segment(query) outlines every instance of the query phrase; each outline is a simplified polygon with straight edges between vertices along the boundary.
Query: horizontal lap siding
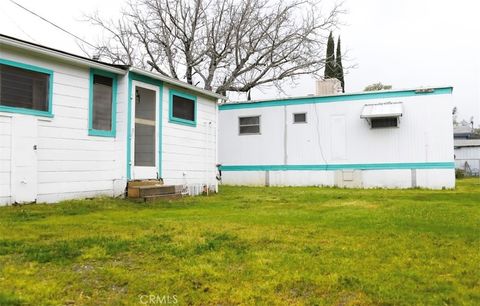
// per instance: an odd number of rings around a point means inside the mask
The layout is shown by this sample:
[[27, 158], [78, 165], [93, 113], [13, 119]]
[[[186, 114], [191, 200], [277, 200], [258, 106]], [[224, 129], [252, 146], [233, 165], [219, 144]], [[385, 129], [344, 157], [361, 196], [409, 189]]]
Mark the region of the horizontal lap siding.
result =
[[[124, 167], [120, 166], [122, 154], [125, 150], [124, 144], [119, 138], [125, 136], [125, 129], [120, 127], [125, 121], [125, 112], [123, 108], [125, 104], [125, 99], [124, 77], [118, 75], [117, 98], [117, 109], [121, 110], [117, 116], [117, 138], [92, 136], [88, 136], [89, 104], [89, 83], [90, 73], [88, 68], [74, 66], [27, 55], [20, 52], [10, 52], [6, 51], [5, 56], [2, 52], [2, 58], [46, 68], [54, 71], [53, 96], [53, 118], [38, 118], [38, 202], [52, 202], [64, 199], [100, 195], [114, 195], [114, 181], [124, 179]], [[5, 137], [4, 120], [0, 119], [0, 141]], [[0, 158], [10, 158], [7, 153], [0, 153]], [[10, 171], [2, 165], [0, 171]], [[3, 174], [0, 175], [3, 183]], [[121, 147], [118, 142], [123, 143]]]
[[11, 154], [11, 117], [4, 117], [0, 115], [0, 205], [6, 204], [10, 202], [11, 190], [11, 180], [10, 182], [11, 174], [11, 164], [10, 160]]
[[[169, 92], [170, 88], [167, 83], [164, 88], [163, 105], [162, 155], [162, 176], [167, 184], [181, 184], [194, 185], [198, 184], [205, 185], [205, 184], [216, 185], [216, 159], [217, 105], [215, 100], [201, 96], [197, 96], [197, 123], [196, 127], [182, 125], [169, 122]], [[183, 90], [179, 90], [192, 95], [197, 94]], [[211, 122], [210, 128], [207, 127], [206, 122]]]

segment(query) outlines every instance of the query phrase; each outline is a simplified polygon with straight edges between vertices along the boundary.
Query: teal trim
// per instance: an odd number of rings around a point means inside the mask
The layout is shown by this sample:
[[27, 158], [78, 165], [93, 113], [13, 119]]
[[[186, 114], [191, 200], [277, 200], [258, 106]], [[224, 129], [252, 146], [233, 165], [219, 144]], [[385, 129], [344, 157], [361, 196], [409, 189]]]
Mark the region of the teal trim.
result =
[[54, 74], [53, 70], [48, 69], [41, 67], [23, 63], [13, 61], [0, 58], [0, 64], [6, 65], [23, 69], [37, 72], [49, 75], [48, 92], [48, 111], [35, 110], [26, 108], [15, 107], [0, 105], [0, 112], [4, 112], [15, 113], [38, 116], [47, 117], [53, 117], [53, 80]]
[[[177, 90], [171, 89], [169, 91], [169, 122], [179, 124], [196, 127], [197, 122], [197, 97]], [[180, 118], [174, 117], [173, 112], [173, 97], [174, 95], [180, 97], [181, 97], [192, 100], [194, 104], [194, 119], [193, 121]]]
[[379, 99], [392, 98], [409, 97], [423, 95], [451, 94], [453, 90], [453, 87], [444, 87], [440, 88], [436, 88], [431, 92], [416, 92], [416, 90], [383, 91], [364, 93], [345, 94], [333, 96], [317, 96], [277, 100], [270, 100], [255, 102], [228, 103], [219, 106], [220, 111], [226, 110], [255, 108], [279, 106], [310, 104], [340, 102], [345, 102], [361, 100]]
[[158, 122], [159, 130], [158, 134], [159, 136], [158, 143], [159, 141], [159, 163], [158, 167], [159, 167], [158, 173], [160, 178], [162, 177], [162, 160], [163, 144], [162, 139], [163, 125], [162, 127], [163, 109], [162, 105], [163, 97], [163, 82], [161, 82], [159, 88], [159, 118]]
[[[88, 135], [92, 136], [111, 137], [115, 137], [116, 133], [116, 120], [117, 98], [117, 75], [113, 73], [91, 68], [90, 71], [89, 96], [89, 112], [88, 131]], [[94, 75], [98, 75], [111, 78], [113, 79], [112, 86], [112, 99], [111, 130], [99, 130], [93, 128], [93, 97]]]
[[330, 171], [347, 169], [352, 170], [388, 170], [411, 169], [454, 169], [455, 166], [454, 162], [427, 162], [423, 163], [386, 163], [364, 164], [336, 164], [296, 165], [223, 165], [219, 168], [223, 171], [302, 171], [317, 170]]
[[132, 127], [132, 103], [133, 99], [132, 92], [133, 86], [132, 82], [136, 81], [145, 83], [159, 87], [159, 108], [158, 115], [159, 153], [159, 158], [158, 173], [159, 177], [162, 177], [162, 154], [163, 150], [162, 141], [162, 134], [163, 126], [162, 128], [163, 114], [163, 82], [149, 77], [132, 72], [128, 72], [128, 82], [127, 105], [127, 137], [126, 160], [126, 174], [127, 180], [131, 180], [131, 169], [132, 165], [131, 156], [131, 145], [132, 133], [131, 135]]

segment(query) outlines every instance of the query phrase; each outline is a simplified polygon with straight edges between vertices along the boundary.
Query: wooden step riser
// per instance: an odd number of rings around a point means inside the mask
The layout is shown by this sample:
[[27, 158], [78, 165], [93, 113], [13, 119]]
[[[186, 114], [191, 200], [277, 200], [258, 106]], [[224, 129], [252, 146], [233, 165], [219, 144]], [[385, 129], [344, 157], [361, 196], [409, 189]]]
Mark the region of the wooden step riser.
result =
[[165, 187], [161, 187], [149, 189], [140, 189], [140, 197], [150, 196], [163, 195], [171, 194], [175, 194], [175, 186], [163, 186]]
[[174, 194], [179, 193], [177, 187], [173, 186], [159, 186], [157, 187], [153, 186], [150, 186], [146, 187], [129, 187], [128, 190], [128, 197], [137, 198], [142, 198], [140, 197], [159, 195], [170, 194]]
[[128, 183], [128, 187], [135, 187], [146, 186], [159, 185], [163, 185], [163, 180], [155, 180], [151, 179], [153, 180], [147, 180], [129, 181]]

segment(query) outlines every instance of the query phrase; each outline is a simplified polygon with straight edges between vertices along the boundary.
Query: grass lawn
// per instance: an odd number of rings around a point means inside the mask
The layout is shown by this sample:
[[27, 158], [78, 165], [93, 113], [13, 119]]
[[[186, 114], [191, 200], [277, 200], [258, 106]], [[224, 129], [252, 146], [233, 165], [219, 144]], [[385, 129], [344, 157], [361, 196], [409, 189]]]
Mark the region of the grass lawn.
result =
[[478, 180], [465, 179], [459, 181], [456, 191], [406, 190], [356, 190], [308, 187], [302, 188], [273, 188], [223, 187], [216, 196], [187, 198], [174, 202], [139, 204], [117, 199], [100, 199], [63, 202], [57, 205], [33, 205], [0, 208], [0, 305], [42, 305], [46, 304], [105, 305], [140, 304], [152, 296], [157, 304], [168, 301], [180, 304], [202, 304], [229, 305], [233, 304], [408, 305], [480, 305], [480, 185]]

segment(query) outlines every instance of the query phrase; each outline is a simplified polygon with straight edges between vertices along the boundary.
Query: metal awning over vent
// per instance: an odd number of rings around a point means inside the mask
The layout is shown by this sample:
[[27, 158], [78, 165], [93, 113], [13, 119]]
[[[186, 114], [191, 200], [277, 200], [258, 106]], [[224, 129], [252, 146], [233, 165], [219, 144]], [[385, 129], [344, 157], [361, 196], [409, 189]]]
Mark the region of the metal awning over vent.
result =
[[368, 104], [364, 105], [360, 118], [368, 119], [375, 118], [382, 118], [401, 117], [403, 113], [403, 102], [388, 102], [386, 103], [372, 104]]

